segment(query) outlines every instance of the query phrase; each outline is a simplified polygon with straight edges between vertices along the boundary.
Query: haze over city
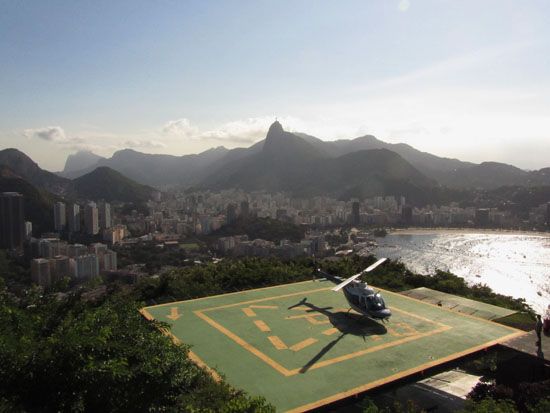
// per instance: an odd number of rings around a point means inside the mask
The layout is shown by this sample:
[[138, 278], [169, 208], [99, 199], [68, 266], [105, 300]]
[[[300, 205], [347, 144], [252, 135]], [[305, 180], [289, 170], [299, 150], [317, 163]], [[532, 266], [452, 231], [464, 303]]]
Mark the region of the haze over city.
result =
[[21, 149], [48, 171], [62, 170], [67, 155], [85, 148], [105, 157], [124, 147], [148, 153], [194, 154], [216, 146], [247, 147], [265, 137], [269, 125], [278, 117], [288, 131], [304, 132], [325, 140], [348, 139], [370, 134], [389, 143], [403, 142], [433, 154], [475, 162], [491, 160], [508, 163], [529, 170], [548, 166], [550, 130], [550, 4], [545, 1], [438, 1], [394, 0], [365, 2], [262, 1], [213, 3], [207, 2], [156, 2], [136, 1], [72, 3], [62, 2], [3, 2], [0, 6], [0, 56], [2, 63], [0, 82], [0, 145]]

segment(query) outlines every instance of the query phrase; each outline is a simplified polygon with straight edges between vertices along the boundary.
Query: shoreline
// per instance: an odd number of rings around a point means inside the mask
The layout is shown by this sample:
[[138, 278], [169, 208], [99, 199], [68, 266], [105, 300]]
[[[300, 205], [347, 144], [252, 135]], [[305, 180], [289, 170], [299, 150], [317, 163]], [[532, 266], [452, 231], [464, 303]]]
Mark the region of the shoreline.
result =
[[531, 231], [521, 230], [497, 229], [469, 228], [448, 228], [444, 227], [428, 228], [418, 228], [413, 227], [409, 228], [388, 229], [388, 235], [420, 235], [440, 233], [461, 234], [484, 234], [507, 235], [526, 235], [550, 238], [550, 232]]

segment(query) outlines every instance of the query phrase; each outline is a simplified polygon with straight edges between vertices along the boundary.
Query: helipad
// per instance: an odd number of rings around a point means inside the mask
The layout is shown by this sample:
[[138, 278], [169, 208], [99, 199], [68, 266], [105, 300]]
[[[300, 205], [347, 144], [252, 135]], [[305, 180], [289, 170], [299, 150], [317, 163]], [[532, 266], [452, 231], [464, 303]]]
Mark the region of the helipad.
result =
[[393, 381], [480, 350], [524, 333], [523, 332], [483, 319], [456, 312], [395, 293], [383, 291], [386, 302], [393, 312], [392, 320], [385, 324], [361, 318], [352, 312], [348, 314], [348, 307], [343, 294], [330, 291], [333, 284], [325, 281], [309, 281], [161, 305], [142, 309], [146, 317], [161, 320], [172, 325], [171, 335], [192, 346], [192, 358], [223, 374], [233, 386], [244, 389], [253, 395], [262, 395], [280, 411], [305, 411]]

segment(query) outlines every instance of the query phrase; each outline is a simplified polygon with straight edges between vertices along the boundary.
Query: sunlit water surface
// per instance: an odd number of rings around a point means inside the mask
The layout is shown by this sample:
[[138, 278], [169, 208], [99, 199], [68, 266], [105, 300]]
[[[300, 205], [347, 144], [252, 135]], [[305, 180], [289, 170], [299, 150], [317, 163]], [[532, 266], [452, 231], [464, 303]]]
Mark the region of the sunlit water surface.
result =
[[490, 233], [466, 233], [447, 231], [433, 231], [435, 232], [404, 234], [396, 233], [390, 234], [383, 238], [377, 238], [378, 246], [372, 251], [377, 256], [399, 259], [412, 271], [425, 274], [433, 274], [438, 269], [449, 271], [464, 278], [469, 284], [478, 283], [486, 284], [496, 292], [518, 298], [523, 298], [538, 312], [542, 312], [550, 303], [550, 236], [538, 235]]

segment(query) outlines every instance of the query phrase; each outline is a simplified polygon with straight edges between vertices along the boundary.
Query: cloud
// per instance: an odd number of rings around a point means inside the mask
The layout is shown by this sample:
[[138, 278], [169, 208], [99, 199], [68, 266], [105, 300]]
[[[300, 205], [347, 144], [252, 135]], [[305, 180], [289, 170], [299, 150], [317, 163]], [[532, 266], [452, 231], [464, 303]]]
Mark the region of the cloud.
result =
[[200, 138], [222, 141], [229, 141], [239, 143], [251, 143], [257, 141], [265, 136], [270, 125], [275, 119], [272, 117], [262, 117], [258, 118], [248, 118], [243, 120], [239, 120], [226, 123], [217, 128], [200, 133]]
[[181, 119], [170, 121], [165, 124], [162, 131], [167, 134], [180, 136], [185, 137], [194, 137], [198, 132], [198, 128], [191, 125], [189, 120], [185, 118], [181, 118]]
[[202, 131], [197, 127], [191, 124], [187, 118], [183, 118], [167, 122], [161, 130], [166, 134], [183, 137], [187, 139], [200, 140], [222, 141], [237, 143], [252, 143], [266, 136], [266, 134], [270, 124], [276, 119], [271, 116], [249, 118], [225, 123], [215, 128]]
[[61, 142], [67, 140], [64, 130], [58, 126], [50, 126], [41, 128], [33, 129], [25, 129], [23, 133], [27, 138], [36, 138], [52, 142]]
[[154, 140], [126, 140], [123, 145], [126, 147], [131, 148], [165, 148], [168, 146], [162, 142]]
[[400, 0], [399, 4], [398, 5], [398, 10], [401, 12], [405, 12], [409, 9], [410, 5], [410, 1], [408, 0]]

